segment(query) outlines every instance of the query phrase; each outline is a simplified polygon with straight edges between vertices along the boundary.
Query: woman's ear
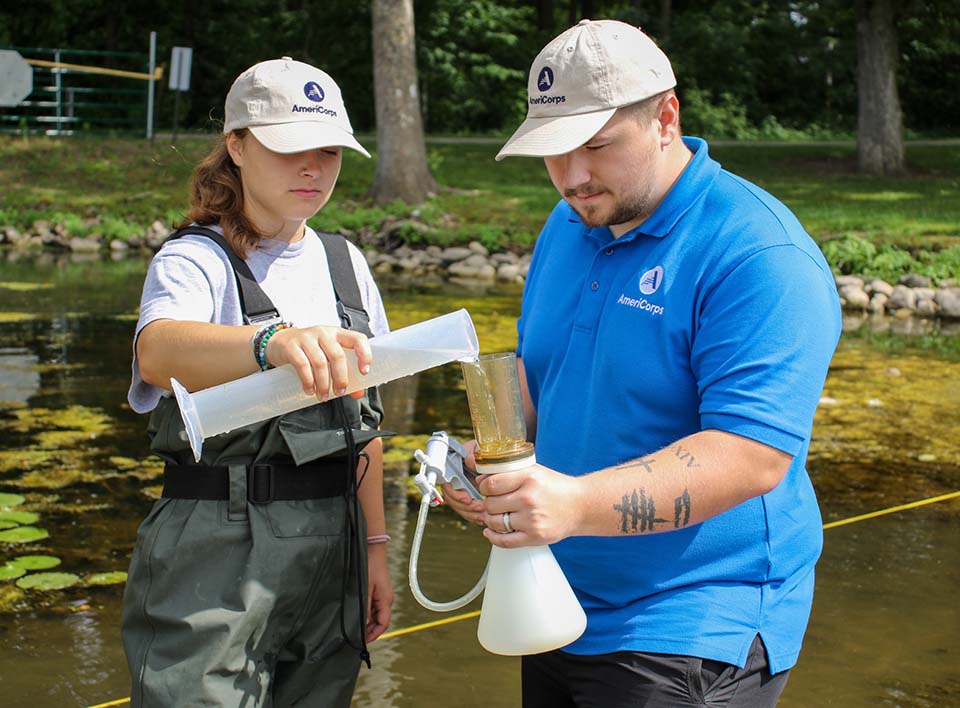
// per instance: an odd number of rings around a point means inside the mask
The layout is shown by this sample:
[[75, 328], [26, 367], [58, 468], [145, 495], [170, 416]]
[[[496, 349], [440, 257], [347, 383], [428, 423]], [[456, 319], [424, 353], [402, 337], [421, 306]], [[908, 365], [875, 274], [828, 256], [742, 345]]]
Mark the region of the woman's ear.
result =
[[226, 148], [235, 166], [240, 167], [242, 166], [243, 145], [243, 140], [237, 136], [235, 132], [230, 132], [226, 137]]

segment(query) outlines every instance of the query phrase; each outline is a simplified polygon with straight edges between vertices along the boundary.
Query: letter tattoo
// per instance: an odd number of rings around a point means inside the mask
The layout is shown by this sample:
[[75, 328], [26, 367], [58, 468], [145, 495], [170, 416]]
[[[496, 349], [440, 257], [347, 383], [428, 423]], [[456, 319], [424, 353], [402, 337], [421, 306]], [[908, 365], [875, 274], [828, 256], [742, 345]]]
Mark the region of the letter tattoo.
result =
[[695, 462], [693, 454], [679, 443], [672, 449], [677, 457], [682, 461], [687, 459], [687, 468], [698, 467], [702, 466]]

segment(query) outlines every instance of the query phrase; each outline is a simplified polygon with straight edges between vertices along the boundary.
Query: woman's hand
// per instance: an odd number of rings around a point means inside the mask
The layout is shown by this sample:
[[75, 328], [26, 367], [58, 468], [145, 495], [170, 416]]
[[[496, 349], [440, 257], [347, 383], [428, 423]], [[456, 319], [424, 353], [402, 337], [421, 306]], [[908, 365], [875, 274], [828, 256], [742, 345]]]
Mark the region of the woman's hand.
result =
[[389, 627], [394, 594], [386, 559], [386, 543], [368, 544], [368, 580], [367, 619], [365, 635], [366, 642], [373, 642]]
[[[367, 374], [373, 361], [368, 339], [364, 334], [338, 327], [326, 326], [315, 326], [303, 328], [292, 327], [277, 331], [268, 341], [265, 354], [267, 362], [273, 366], [291, 365], [299, 376], [305, 393], [316, 396], [321, 401], [344, 395], [348, 384], [348, 362], [345, 351], [349, 349], [355, 352], [360, 373]], [[363, 395], [362, 389], [354, 395], [358, 397]]]

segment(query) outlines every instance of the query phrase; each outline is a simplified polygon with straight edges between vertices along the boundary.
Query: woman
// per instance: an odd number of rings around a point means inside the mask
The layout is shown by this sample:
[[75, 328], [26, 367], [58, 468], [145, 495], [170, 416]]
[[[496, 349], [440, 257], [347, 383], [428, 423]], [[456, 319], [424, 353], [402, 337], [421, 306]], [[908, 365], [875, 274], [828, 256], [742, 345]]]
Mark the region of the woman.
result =
[[[382, 301], [361, 253], [338, 236], [318, 234], [305, 224], [329, 200], [340, 170], [343, 146], [369, 155], [354, 138], [338, 87], [324, 71], [286, 57], [257, 64], [238, 76], [226, 98], [223, 142], [195, 169], [188, 220], [155, 256], [146, 278], [134, 345], [133, 379], [128, 400], [137, 412], [152, 412], [149, 427], [153, 450], [166, 461], [163, 495], [140, 527], [124, 598], [123, 639], [132, 678], [133, 706], [242, 705], [348, 706], [367, 643], [377, 638], [389, 624], [393, 593], [386, 563], [379, 400], [375, 389], [342, 399], [347, 380], [345, 349], [354, 350], [362, 374], [369, 370], [371, 355], [366, 336], [389, 331]], [[316, 405], [206, 440], [200, 464], [193, 464], [176, 404], [169, 394], [171, 377], [195, 391], [288, 363], [297, 373], [306, 392], [317, 396]]]

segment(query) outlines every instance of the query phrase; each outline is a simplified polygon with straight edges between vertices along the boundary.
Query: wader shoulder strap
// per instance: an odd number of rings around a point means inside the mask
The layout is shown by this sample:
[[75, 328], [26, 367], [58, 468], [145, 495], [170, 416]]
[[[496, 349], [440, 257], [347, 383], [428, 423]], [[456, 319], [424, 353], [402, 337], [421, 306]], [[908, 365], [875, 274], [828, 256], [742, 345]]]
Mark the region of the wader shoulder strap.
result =
[[186, 235], [201, 235], [207, 237], [216, 242], [229, 258], [237, 280], [241, 308], [248, 324], [258, 324], [281, 319], [280, 313], [269, 298], [260, 287], [245, 261], [235, 254], [229, 243], [221, 234], [214, 230], [200, 226], [190, 226], [179, 230], [170, 235], [166, 240], [171, 240]]
[[342, 235], [318, 231], [317, 233], [326, 251], [329, 270], [337, 300], [337, 307], [344, 328], [361, 332], [369, 337], [373, 335], [369, 325], [369, 316], [363, 306], [358, 283], [346, 239]]

